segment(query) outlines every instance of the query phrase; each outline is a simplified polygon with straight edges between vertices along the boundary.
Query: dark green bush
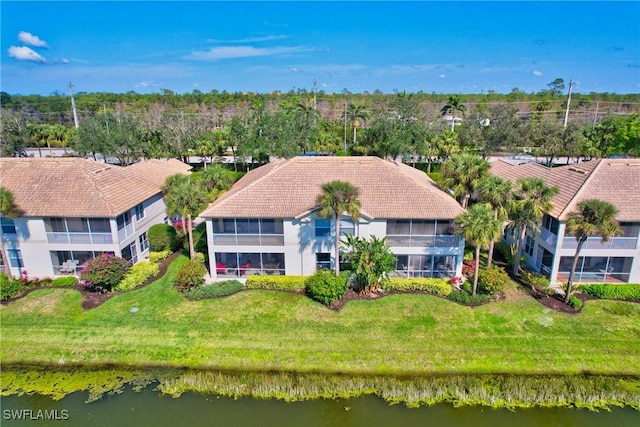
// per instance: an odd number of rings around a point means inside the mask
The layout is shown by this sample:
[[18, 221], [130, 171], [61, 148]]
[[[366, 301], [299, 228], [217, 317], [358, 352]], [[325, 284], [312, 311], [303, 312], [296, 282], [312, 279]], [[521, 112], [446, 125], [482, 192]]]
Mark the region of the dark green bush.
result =
[[478, 294], [474, 297], [468, 292], [464, 290], [454, 290], [446, 297], [453, 301], [467, 305], [477, 305], [486, 303], [491, 301], [491, 296], [484, 294]]
[[449, 279], [437, 278], [394, 278], [396, 277], [390, 279], [389, 283], [383, 287], [386, 290], [415, 291], [422, 291], [431, 293], [436, 295], [445, 296], [449, 295], [453, 289]]
[[336, 276], [334, 271], [326, 269], [320, 269], [310, 276], [305, 280], [305, 289], [308, 295], [313, 299], [325, 305], [329, 305], [335, 301], [341, 299], [347, 293], [347, 281], [345, 276]]
[[85, 283], [85, 287], [92, 290], [100, 292], [110, 291], [123, 280], [129, 268], [129, 262], [112, 254], [103, 254], [86, 262], [82, 267], [80, 273], [80, 277]]
[[305, 288], [305, 276], [294, 276], [272, 275], [252, 275], [247, 277], [246, 283], [245, 285], [247, 289], [262, 289], [273, 290], [296, 291], [303, 291]]
[[503, 268], [493, 265], [489, 269], [480, 269], [478, 276], [478, 292], [482, 294], [495, 295], [501, 291], [502, 291], [505, 285], [510, 279], [509, 275], [505, 272]]
[[577, 309], [581, 308], [583, 304], [581, 300], [578, 298], [574, 296], [571, 296], [569, 299], [568, 304], [572, 307]]
[[582, 292], [598, 298], [604, 299], [625, 300], [640, 300], [640, 284], [590, 284], [588, 285], [583, 285], [578, 289]]
[[16, 296], [23, 292], [26, 288], [25, 284], [21, 280], [17, 279], [9, 279], [5, 273], [0, 273], [0, 300], [3, 301]]
[[534, 289], [541, 292], [547, 292], [550, 286], [550, 282], [548, 278], [545, 277], [534, 272], [526, 271], [522, 273], [521, 278], [522, 280]]
[[158, 252], [169, 250], [170, 251], [176, 250], [180, 240], [177, 237], [177, 232], [173, 226], [166, 224], [155, 224], [149, 228], [147, 233], [150, 249], [151, 251]]
[[61, 287], [68, 287], [75, 286], [78, 282], [77, 278], [74, 276], [66, 276], [62, 277], [59, 277], [55, 279], [52, 280], [51, 284], [52, 286]]
[[202, 284], [194, 287], [184, 292], [184, 295], [188, 298], [194, 300], [198, 300], [214, 298], [231, 295], [244, 289], [244, 285], [237, 280], [227, 280], [210, 284]]
[[206, 267], [200, 262], [192, 260], [188, 260], [177, 271], [174, 281], [174, 285], [178, 291], [185, 292], [204, 283], [204, 276], [206, 273]]

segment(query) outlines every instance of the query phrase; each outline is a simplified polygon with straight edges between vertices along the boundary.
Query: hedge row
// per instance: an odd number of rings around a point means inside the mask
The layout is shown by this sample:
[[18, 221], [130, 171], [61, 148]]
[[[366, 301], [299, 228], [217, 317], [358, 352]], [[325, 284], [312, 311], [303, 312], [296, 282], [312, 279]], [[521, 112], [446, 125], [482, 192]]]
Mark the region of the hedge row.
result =
[[115, 290], [122, 291], [132, 290], [140, 286], [150, 278], [158, 274], [159, 272], [159, 268], [158, 263], [146, 261], [141, 261], [130, 268], [127, 272], [124, 279], [115, 287]]
[[248, 289], [262, 289], [275, 290], [298, 291], [305, 291], [305, 284], [306, 276], [288, 276], [272, 275], [274, 276], [266, 275], [252, 275], [247, 277], [245, 287]]
[[640, 284], [590, 284], [588, 285], [582, 285], [579, 287], [579, 291], [595, 297], [603, 299], [626, 300], [640, 300]]
[[388, 284], [384, 286], [384, 290], [415, 291], [423, 291], [442, 296], [446, 296], [450, 294], [453, 289], [448, 279], [438, 278], [391, 278]]

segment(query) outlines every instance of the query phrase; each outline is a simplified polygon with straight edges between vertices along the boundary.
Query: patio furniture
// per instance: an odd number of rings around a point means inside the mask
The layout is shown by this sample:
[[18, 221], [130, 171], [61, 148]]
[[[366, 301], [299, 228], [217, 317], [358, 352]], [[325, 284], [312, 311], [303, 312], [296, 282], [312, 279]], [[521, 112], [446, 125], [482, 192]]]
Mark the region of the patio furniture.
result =
[[223, 263], [218, 261], [217, 263], [216, 261], [216, 270], [217, 274], [226, 274], [227, 272], [227, 265]]

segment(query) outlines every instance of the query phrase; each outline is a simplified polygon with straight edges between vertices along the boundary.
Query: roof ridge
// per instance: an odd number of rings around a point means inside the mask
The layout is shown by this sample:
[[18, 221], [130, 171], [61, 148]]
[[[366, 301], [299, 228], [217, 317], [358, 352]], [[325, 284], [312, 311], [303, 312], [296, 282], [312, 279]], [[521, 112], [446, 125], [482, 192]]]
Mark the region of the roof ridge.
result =
[[587, 186], [595, 175], [596, 175], [596, 171], [600, 169], [600, 168], [603, 163], [603, 159], [598, 159], [596, 166], [591, 169], [591, 171], [584, 171], [584, 173], [588, 174], [587, 176], [576, 192], [574, 194], [566, 205], [564, 209], [559, 213], [558, 218], [559, 219], [568, 211], [571, 206], [572, 210], [575, 205], [575, 201]]
[[[96, 191], [103, 200], [109, 209], [109, 214], [113, 213], [115, 210], [112, 204], [97, 184], [94, 178], [95, 174], [87, 169], [88, 163], [85, 162], [84, 159], [79, 159], [79, 162], [84, 173], [88, 178]], [[101, 169], [100, 171], [102, 172], [109, 169]]]

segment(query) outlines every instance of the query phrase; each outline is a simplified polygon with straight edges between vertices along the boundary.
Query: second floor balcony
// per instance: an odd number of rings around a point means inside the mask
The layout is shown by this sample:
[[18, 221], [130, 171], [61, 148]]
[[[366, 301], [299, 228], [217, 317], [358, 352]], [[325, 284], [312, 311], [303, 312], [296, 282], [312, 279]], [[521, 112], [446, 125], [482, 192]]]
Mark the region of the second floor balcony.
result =
[[454, 235], [428, 235], [424, 236], [416, 235], [409, 236], [403, 235], [388, 235], [386, 242], [390, 247], [458, 247], [461, 242], [461, 237]]
[[[582, 247], [582, 249], [591, 249], [614, 250], [630, 250], [636, 249], [638, 241], [638, 237], [616, 237], [612, 238], [608, 241], [603, 243], [600, 237], [589, 237]], [[577, 249], [578, 242], [575, 237], [569, 236], [563, 239], [562, 244], [562, 249]]]

